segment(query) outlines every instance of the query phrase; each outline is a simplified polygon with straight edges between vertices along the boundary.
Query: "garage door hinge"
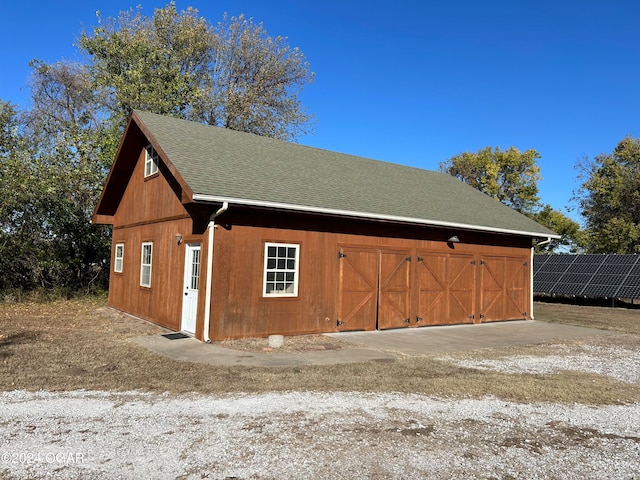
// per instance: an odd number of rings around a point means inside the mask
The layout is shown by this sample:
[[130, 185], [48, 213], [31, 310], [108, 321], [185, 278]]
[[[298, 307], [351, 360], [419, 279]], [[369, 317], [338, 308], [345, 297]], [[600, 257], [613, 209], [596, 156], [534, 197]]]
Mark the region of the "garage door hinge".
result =
[[424, 260], [423, 258], [418, 256], [417, 259], [418, 262], [423, 262]]
[[344, 325], [344, 322], [339, 320], [339, 318], [336, 322], [336, 326], [339, 327]]
[[527, 312], [523, 312], [522, 314], [524, 318], [525, 317], [526, 319], [527, 313]]
[[481, 260], [480, 263], [480, 265], [485, 265], [486, 262], [483, 260]]
[[472, 265], [476, 265], [476, 261], [475, 260], [471, 260], [473, 261], [470, 261], [471, 266]]
[[411, 256], [406, 256], [404, 260], [409, 262], [413, 259], [412, 258]]
[[485, 315], [484, 314], [480, 314], [479, 317], [481, 319], [485, 318]]
[[475, 320], [475, 315], [473, 314], [471, 315], [469, 315], [468, 318], [473, 320], [474, 318]]
[[339, 258], [343, 258], [348, 256], [342, 252], [339, 252]]
[[523, 262], [523, 266], [527, 266], [528, 262]]

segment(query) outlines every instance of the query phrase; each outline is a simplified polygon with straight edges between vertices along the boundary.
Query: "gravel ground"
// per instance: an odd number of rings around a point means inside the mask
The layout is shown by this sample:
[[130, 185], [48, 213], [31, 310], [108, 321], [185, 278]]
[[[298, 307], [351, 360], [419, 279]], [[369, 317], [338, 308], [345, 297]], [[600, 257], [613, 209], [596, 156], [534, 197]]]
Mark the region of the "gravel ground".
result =
[[492, 398], [455, 401], [411, 394], [299, 393], [213, 396], [94, 392], [13, 392], [0, 393], [0, 478], [165, 479], [184, 478], [245, 479], [378, 478], [482, 478], [627, 479], [640, 478], [640, 404], [598, 407], [582, 405], [516, 404]]
[[511, 356], [499, 359], [455, 359], [451, 357], [440, 357], [441, 360], [449, 361], [463, 367], [497, 371], [505, 373], [548, 374], [563, 371], [577, 371], [594, 373], [611, 377], [626, 383], [640, 383], [640, 350], [633, 350], [617, 347], [610, 347], [595, 345], [549, 345], [546, 350], [550, 353], [544, 356], [525, 356], [521, 355]]
[[[455, 400], [408, 394], [319, 393], [303, 392], [211, 396], [83, 391], [61, 392], [36, 392], [17, 391], [0, 393], [0, 478], [119, 479], [201, 479], [421, 478], [432, 479], [640, 479], [640, 404], [611, 406], [561, 405], [547, 403], [521, 404], [491, 398]], [[553, 373], [564, 369], [596, 373], [629, 383], [640, 383], [640, 352], [626, 348], [587, 344], [583, 345], [549, 345], [540, 356], [518, 355], [495, 359], [449, 356], [442, 359], [467, 367], [521, 374]]]

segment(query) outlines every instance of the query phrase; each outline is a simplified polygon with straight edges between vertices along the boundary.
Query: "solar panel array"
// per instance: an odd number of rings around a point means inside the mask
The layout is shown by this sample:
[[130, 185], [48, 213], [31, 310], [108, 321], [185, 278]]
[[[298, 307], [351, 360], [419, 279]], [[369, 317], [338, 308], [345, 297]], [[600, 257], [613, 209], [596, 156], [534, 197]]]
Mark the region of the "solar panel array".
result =
[[550, 255], [534, 255], [534, 293], [541, 294], [596, 298], [640, 299], [640, 255], [594, 254], [577, 255], [571, 254], [552, 254]]

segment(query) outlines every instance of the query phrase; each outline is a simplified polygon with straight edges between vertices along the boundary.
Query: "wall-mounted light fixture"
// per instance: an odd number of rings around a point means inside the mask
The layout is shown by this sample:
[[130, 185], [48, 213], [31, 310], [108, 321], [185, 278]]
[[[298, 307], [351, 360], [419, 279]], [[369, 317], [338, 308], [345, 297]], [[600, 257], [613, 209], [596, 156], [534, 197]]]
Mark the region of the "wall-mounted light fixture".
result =
[[459, 243], [460, 241], [458, 237], [454, 235], [455, 236], [451, 236], [447, 241], [449, 243]]
[[182, 235], [178, 234], [174, 236], [176, 237], [175, 238], [178, 245], [180, 245], [181, 244], [183, 239]]

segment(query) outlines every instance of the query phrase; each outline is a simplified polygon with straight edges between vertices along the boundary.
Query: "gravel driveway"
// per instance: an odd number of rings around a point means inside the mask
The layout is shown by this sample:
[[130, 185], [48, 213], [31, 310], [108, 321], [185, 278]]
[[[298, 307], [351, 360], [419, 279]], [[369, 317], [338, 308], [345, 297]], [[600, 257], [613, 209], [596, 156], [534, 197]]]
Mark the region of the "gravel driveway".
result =
[[509, 403], [492, 398], [454, 401], [411, 394], [303, 393], [213, 396], [99, 392], [87, 391], [56, 393], [19, 391], [0, 393], [0, 478], [164, 479], [335, 478], [485, 478], [625, 479], [640, 478], [640, 404], [604, 407]]

